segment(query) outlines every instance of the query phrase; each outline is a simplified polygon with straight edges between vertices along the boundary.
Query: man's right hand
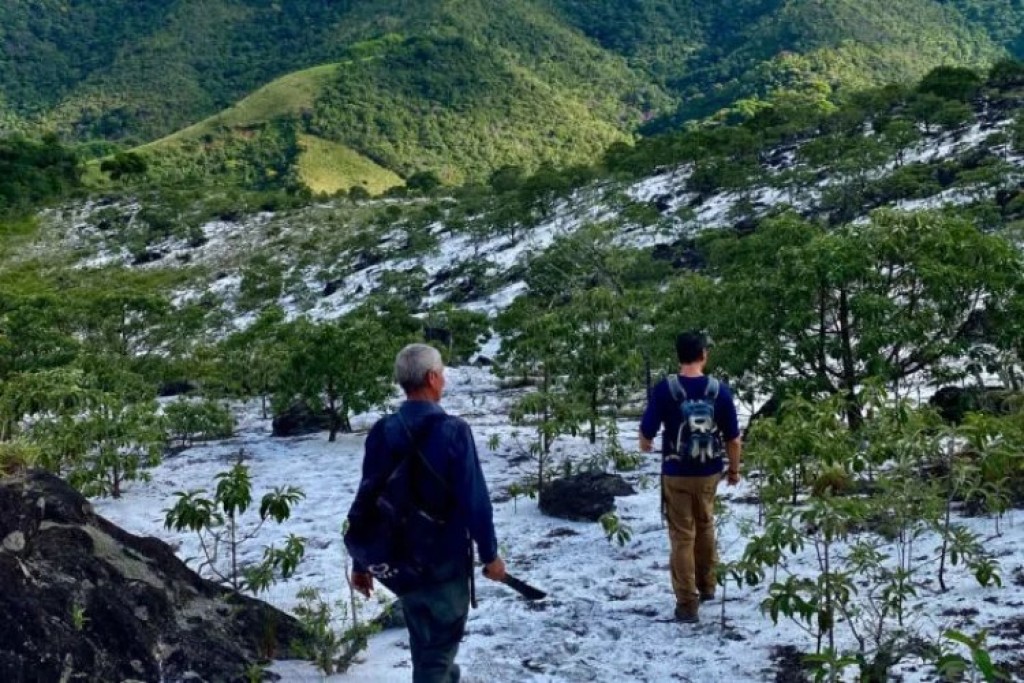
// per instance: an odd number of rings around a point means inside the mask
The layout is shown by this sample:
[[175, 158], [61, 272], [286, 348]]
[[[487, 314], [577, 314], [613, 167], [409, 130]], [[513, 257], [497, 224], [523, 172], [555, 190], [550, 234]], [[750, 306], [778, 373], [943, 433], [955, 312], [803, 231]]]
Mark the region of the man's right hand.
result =
[[642, 452], [648, 453], [653, 451], [653, 440], [648, 438], [641, 432], [639, 435], [639, 447]]
[[506, 569], [504, 561], [501, 557], [497, 557], [492, 561], [484, 566], [483, 571], [484, 576], [496, 582], [502, 582], [506, 576]]
[[372, 575], [368, 573], [352, 571], [350, 580], [352, 587], [366, 598], [370, 597], [374, 587]]

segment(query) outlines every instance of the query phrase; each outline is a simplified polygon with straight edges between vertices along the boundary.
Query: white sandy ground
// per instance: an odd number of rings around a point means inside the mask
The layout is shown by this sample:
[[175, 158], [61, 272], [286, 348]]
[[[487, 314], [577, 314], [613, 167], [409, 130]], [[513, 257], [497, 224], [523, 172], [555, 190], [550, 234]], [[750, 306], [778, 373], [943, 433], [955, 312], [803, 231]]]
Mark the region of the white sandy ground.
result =
[[[813, 650], [813, 641], [787, 620], [776, 626], [758, 610], [767, 588], [728, 588], [725, 630], [719, 624], [721, 601], [704, 606], [698, 627], [669, 622], [674, 604], [668, 582], [668, 537], [659, 518], [659, 495], [655, 487], [641, 488], [636, 495], [618, 499], [619, 516], [633, 528], [633, 539], [623, 547], [607, 543], [598, 524], [569, 522], [541, 516], [533, 499], [507, 500], [506, 487], [535, 471], [514, 441], [525, 445], [530, 435], [508, 424], [507, 410], [518, 391], [501, 389], [488, 370], [449, 369], [448, 393], [442, 405], [472, 424], [495, 506], [495, 525], [509, 570], [550, 593], [547, 601], [529, 604], [504, 587], [480, 578], [478, 584], [480, 608], [472, 612], [458, 658], [467, 683], [659, 681], [750, 682], [774, 680], [770, 654], [773, 646], [791, 644], [803, 651]], [[244, 448], [257, 496], [275, 485], [301, 486], [307, 495], [283, 526], [266, 526], [243, 559], [257, 560], [264, 544], [275, 543], [291, 532], [307, 538], [307, 556], [294, 578], [274, 586], [264, 598], [286, 611], [297, 605], [296, 592], [305, 585], [320, 588], [331, 601], [347, 599], [340, 528], [357, 486], [365, 432], [377, 415], [360, 415], [353, 422], [358, 432], [328, 444], [325, 434], [272, 440], [269, 425], [251, 405], [239, 408], [240, 424], [236, 438], [192, 448], [153, 469], [151, 482], [131, 484], [122, 500], [96, 500], [97, 511], [134, 533], [159, 537], [174, 545], [184, 559], [197, 555], [195, 538], [163, 529], [164, 509], [173, 504], [173, 491], [213, 486], [213, 475], [228, 468], [239, 449]], [[985, 535], [985, 546], [1000, 559], [1004, 587], [982, 589], [958, 567], [951, 572], [950, 591], [942, 594], [932, 582], [914, 601], [908, 623], [931, 641], [948, 627], [972, 633], [1024, 613], [1024, 589], [1011, 579], [1024, 562], [1024, 527], [1012, 514], [1002, 520], [1002, 536], [994, 537], [993, 519], [959, 520]], [[348, 673], [325, 678], [306, 662], [277, 662], [272, 669], [288, 682], [341, 681], [380, 683], [411, 680], [407, 635], [399, 630], [378, 634]], [[749, 493], [747, 483], [733, 489], [721, 488], [729, 509], [720, 529], [720, 553], [726, 561], [739, 557], [745, 545], [739, 520], [756, 519], [756, 506], [729, 501]], [[815, 575], [812, 549], [789, 561], [779, 574]], [[897, 670], [910, 683], [936, 680], [934, 672], [911, 660]], [[580, 461], [596, 452], [585, 440], [562, 439], [560, 452]], [[934, 538], [915, 543], [923, 577], [933, 574]], [[657, 480], [658, 457], [652, 454], [639, 472], [627, 475], [632, 482]], [[634, 448], [637, 422], [626, 420], [619, 424], [623, 445]], [[853, 646], [846, 626], [839, 623], [840, 646]], [[503, 442], [495, 451], [487, 447], [492, 434]], [[365, 607], [365, 616], [381, 609], [375, 600]], [[879, 539], [880, 550], [892, 552], [894, 548]]]

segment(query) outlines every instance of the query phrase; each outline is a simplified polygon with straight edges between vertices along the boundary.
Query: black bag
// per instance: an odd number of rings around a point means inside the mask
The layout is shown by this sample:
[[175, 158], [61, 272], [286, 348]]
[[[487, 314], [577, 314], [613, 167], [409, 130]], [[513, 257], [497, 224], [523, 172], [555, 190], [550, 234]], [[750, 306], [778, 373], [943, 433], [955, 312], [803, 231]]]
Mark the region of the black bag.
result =
[[[446, 531], [454, 501], [447, 482], [433, 470], [417, 445], [428, 436], [432, 428], [443, 421], [443, 416], [428, 417], [413, 435], [397, 413], [393, 418], [401, 422], [408, 440], [401, 444], [388, 444], [388, 451], [399, 460], [383, 481], [374, 482], [374, 505], [369, 515], [351, 523], [344, 536], [344, 542], [351, 557], [386, 587], [399, 596], [429, 583], [435, 566], [444, 559], [438, 556], [440, 550], [438, 541]], [[449, 510], [428, 512], [424, 507], [418, 483], [428, 476], [439, 482], [448, 494]]]

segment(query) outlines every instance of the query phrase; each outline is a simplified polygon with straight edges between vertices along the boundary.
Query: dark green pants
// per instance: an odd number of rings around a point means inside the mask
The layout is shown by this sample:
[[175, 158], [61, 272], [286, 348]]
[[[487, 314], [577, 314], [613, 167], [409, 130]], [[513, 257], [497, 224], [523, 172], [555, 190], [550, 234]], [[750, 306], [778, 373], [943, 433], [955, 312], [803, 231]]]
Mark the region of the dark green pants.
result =
[[413, 683], [457, 683], [460, 679], [460, 668], [454, 662], [464, 631], [469, 609], [469, 592], [468, 577], [464, 574], [456, 578], [405, 594], [400, 599], [409, 633], [413, 670]]

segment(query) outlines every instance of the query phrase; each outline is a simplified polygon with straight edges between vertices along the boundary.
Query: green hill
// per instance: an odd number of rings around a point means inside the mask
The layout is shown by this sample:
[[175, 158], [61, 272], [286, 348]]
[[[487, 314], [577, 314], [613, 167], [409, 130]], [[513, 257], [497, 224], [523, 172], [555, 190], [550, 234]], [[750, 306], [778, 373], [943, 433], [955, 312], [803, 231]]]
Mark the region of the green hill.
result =
[[421, 170], [434, 171], [445, 180], [481, 179], [502, 165], [533, 165], [546, 161], [562, 164], [589, 162], [613, 142], [624, 138], [629, 112], [613, 97], [604, 97], [588, 88], [564, 86], [492, 48], [464, 37], [408, 39], [379, 52], [374, 57], [350, 61], [320, 95], [308, 121], [308, 131], [351, 147], [405, 176]]
[[391, 38], [355, 47], [344, 62], [312, 68], [277, 79], [224, 111], [176, 133], [138, 148], [148, 159], [152, 178], [188, 183], [214, 178], [256, 185], [278, 181], [284, 176], [296, 178], [316, 191], [334, 191], [358, 184], [381, 191], [397, 184], [417, 171], [432, 171], [448, 182], [485, 178], [493, 169], [510, 164], [531, 166], [544, 161], [561, 164], [590, 162], [612, 143], [627, 136], [613, 121], [628, 116], [615, 99], [558, 87], [527, 68], [463, 38]]
[[[631, 64], [643, 64], [654, 80], [677, 98], [680, 107], [669, 123], [709, 115], [743, 97], [765, 96], [778, 89], [819, 90], [855, 89], [887, 82], [915, 80], [932, 67], [948, 63], [972, 66], [985, 65], [1011, 52], [1020, 56], [1017, 33], [1005, 27], [1024, 23], [1024, 7], [1009, 0], [999, 2], [915, 0], [677, 0], [623, 3], [612, 0], [557, 0], [565, 18], [598, 43], [628, 57]], [[666, 127], [662, 125], [647, 126], [648, 132]]]
[[[289, 0], [182, 0], [172, 3], [140, 3], [127, 0], [12, 0], [0, 6], [0, 104], [0, 125], [54, 129], [73, 139], [103, 138], [143, 144], [172, 135], [185, 149], [182, 158], [205, 179], [210, 173], [253, 176], [238, 169], [266, 156], [276, 166], [269, 178], [247, 177], [253, 183], [281, 177], [301, 155], [296, 135], [310, 135], [347, 148], [400, 175], [430, 169], [450, 179], [480, 178], [501, 165], [585, 162], [611, 141], [710, 115], [742, 98], [764, 98], [785, 90], [828, 98], [839, 89], [918, 77], [937, 64], [951, 63], [978, 66], [1023, 50], [1024, 8], [1015, 0], [478, 0]], [[276, 147], [269, 152], [253, 148], [258, 143]]]
[[[300, 132], [297, 122], [303, 113], [312, 111], [319, 93], [337, 76], [339, 65], [332, 64], [299, 71], [275, 80], [222, 112], [164, 138], [142, 146], [135, 150], [146, 157], [152, 178], [188, 183], [215, 179], [246, 184], [274, 183], [282, 173], [300, 181], [315, 192], [333, 193], [359, 184], [375, 195], [403, 182], [400, 177], [345, 146]], [[267, 175], [265, 165], [270, 165], [275, 171]]]

